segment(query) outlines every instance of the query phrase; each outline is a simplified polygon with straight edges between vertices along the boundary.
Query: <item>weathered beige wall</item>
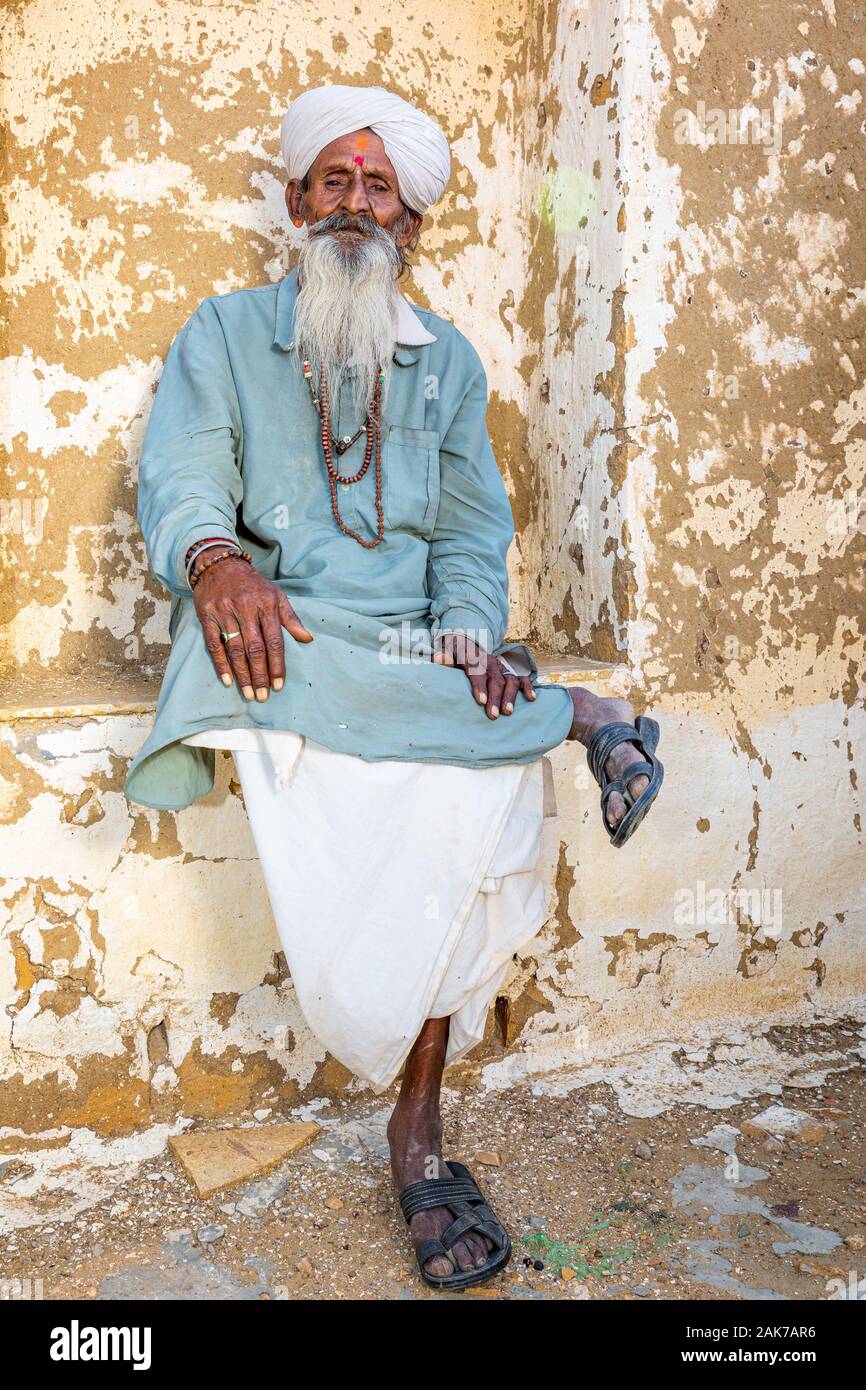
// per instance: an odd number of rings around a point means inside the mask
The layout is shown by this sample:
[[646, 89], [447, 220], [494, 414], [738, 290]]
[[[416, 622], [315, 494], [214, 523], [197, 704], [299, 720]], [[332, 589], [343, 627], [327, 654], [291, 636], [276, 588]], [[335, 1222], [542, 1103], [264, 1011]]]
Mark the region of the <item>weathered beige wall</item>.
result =
[[[332, 79], [382, 82], [428, 103], [453, 140], [454, 177], [422, 240], [410, 293], [466, 330], [489, 367], [492, 433], [517, 515], [513, 630], [552, 652], [621, 662], [611, 681], [660, 713], [669, 781], [641, 835], [619, 854], [607, 847], [582, 756], [569, 745], [553, 754], [561, 815], [544, 848], [552, 916], [543, 937], [517, 969], [498, 1022], [514, 1044], [502, 1057], [496, 1028], [479, 1060], [491, 1077], [600, 1058], [651, 1039], [693, 1039], [862, 1009], [866, 975], [861, 844], [863, 531], [862, 242], [857, 202], [865, 174], [852, 163], [862, 121], [863, 43], [850, 6], [765, 0], [742, 13], [709, 0], [687, 3], [443, 4], [429, 20], [386, 2], [371, 23], [352, 6], [249, 5], [33, 3], [4, 13], [5, 100], [10, 119], [3, 428], [11, 459], [5, 471], [3, 520], [2, 657], [9, 695], [59, 705], [133, 694], [131, 673], [164, 659], [167, 604], [146, 576], [134, 519], [136, 453], [167, 342], [203, 296], [283, 274], [290, 235], [282, 208], [277, 128], [286, 100], [306, 84]], [[280, 1105], [344, 1085], [348, 1078], [308, 1034], [281, 966], [257, 863], [228, 758], [213, 796], [175, 817], [128, 806], [121, 791], [126, 763], [143, 739], [149, 716], [122, 712], [86, 719], [10, 720], [0, 739], [4, 923], [0, 966], [3, 1147], [14, 1150], [18, 1130], [125, 1135], [148, 1123]], [[677, 139], [697, 106], [779, 111], [767, 146]]]
[[[430, 23], [390, 0], [370, 20], [345, 0], [324, 11], [309, 3], [210, 5], [34, 0], [3, 14], [4, 100], [10, 129], [7, 204], [4, 348], [4, 440], [12, 449], [4, 496], [22, 505], [7, 515], [1, 537], [11, 573], [0, 596], [0, 670], [77, 670], [82, 663], [160, 665], [166, 653], [165, 595], [147, 578], [134, 516], [137, 455], [150, 402], [170, 339], [204, 296], [280, 278], [290, 264], [292, 232], [284, 209], [278, 123], [290, 98], [306, 86], [337, 80], [383, 83], [428, 102], [452, 142], [453, 172], [449, 189], [425, 232], [409, 294], [465, 326], [488, 366], [494, 401], [493, 432], [503, 468], [518, 478], [519, 524], [532, 504], [524, 436], [525, 386], [516, 367], [527, 350], [528, 328], [509, 329], [506, 305], [518, 300], [524, 271], [522, 218], [519, 205], [520, 131], [518, 91], [523, 58], [524, 0], [442, 4]], [[515, 574], [517, 624], [527, 624]]]

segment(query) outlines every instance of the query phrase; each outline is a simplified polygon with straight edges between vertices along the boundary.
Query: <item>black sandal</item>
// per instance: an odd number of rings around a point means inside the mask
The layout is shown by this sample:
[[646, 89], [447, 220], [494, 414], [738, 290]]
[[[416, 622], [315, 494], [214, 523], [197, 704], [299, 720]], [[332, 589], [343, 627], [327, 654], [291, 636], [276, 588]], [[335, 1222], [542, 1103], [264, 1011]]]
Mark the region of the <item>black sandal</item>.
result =
[[[420, 1242], [415, 1251], [422, 1280], [431, 1287], [442, 1290], [461, 1289], [483, 1282], [504, 1267], [510, 1257], [511, 1243], [507, 1232], [489, 1205], [468, 1169], [460, 1162], [450, 1161], [444, 1166], [453, 1175], [449, 1178], [420, 1180], [408, 1185], [399, 1195], [400, 1206], [407, 1224], [419, 1212], [437, 1207], [447, 1207], [455, 1218], [439, 1238], [429, 1238]], [[452, 1250], [454, 1243], [472, 1230], [488, 1237], [494, 1243], [483, 1266], [461, 1271]], [[453, 1273], [443, 1276], [432, 1275], [425, 1271], [424, 1264], [436, 1255], [444, 1255], [454, 1266]]]
[[[587, 757], [589, 768], [602, 791], [601, 804], [602, 817], [609, 839], [614, 847], [621, 847], [639, 827], [657, 796], [662, 784], [664, 773], [663, 766], [655, 754], [660, 732], [657, 722], [647, 716], [638, 716], [633, 726], [623, 721], [615, 721], [605, 725], [596, 731], [587, 747]], [[622, 776], [611, 779], [607, 777], [604, 768], [611, 753], [618, 745], [631, 741], [644, 755], [647, 761], [631, 764]], [[606, 811], [611, 795], [616, 792], [621, 795], [628, 809], [617, 827], [611, 828], [606, 819]], [[629, 793], [627, 783], [642, 775], [650, 777], [649, 785], [636, 800]]]

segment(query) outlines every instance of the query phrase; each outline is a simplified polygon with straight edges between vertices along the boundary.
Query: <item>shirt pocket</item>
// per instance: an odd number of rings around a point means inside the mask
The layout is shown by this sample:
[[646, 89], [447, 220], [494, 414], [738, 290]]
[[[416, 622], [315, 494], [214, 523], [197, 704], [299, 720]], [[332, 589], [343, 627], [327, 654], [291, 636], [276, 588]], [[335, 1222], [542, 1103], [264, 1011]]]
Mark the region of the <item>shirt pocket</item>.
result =
[[383, 455], [383, 505], [386, 528], [395, 531], [406, 531], [429, 539], [432, 535], [438, 510], [440, 490], [439, 434], [436, 431], [389, 425]]

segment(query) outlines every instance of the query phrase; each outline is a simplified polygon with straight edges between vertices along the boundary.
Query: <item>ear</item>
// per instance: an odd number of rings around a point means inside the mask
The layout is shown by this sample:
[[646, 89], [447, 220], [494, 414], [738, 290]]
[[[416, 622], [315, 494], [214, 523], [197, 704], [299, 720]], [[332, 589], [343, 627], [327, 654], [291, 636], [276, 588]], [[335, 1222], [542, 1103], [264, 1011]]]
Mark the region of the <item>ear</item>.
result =
[[302, 210], [303, 196], [300, 180], [293, 179], [288, 182], [285, 192], [285, 201], [288, 212], [293, 224], [297, 226], [303, 223], [304, 219]]
[[406, 208], [407, 217], [406, 224], [401, 233], [397, 238], [398, 245], [402, 248], [409, 244], [416, 236], [423, 221], [423, 215], [414, 210]]

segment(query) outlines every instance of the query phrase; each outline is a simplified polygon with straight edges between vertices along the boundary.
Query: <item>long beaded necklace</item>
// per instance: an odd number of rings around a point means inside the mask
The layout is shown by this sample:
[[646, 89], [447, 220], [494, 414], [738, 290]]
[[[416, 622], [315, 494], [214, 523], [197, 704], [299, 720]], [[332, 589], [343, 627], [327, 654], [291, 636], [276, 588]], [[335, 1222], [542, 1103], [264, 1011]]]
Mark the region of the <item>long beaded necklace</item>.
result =
[[[321, 442], [327, 472], [333, 515], [340, 530], [365, 548], [373, 549], [382, 543], [384, 535], [384, 517], [382, 505], [381, 427], [381, 391], [384, 380], [384, 371], [379, 371], [370, 408], [364, 421], [353, 435], [334, 440], [331, 429], [327, 375], [323, 366], [320, 376], [320, 394], [316, 391], [311, 364], [304, 359], [303, 372], [308, 384], [314, 406], [321, 420]], [[364, 538], [357, 532], [346, 526], [339, 512], [337, 484], [350, 485], [357, 483], [367, 474], [375, 447], [375, 504], [377, 519], [377, 534], [375, 539]], [[339, 474], [334, 465], [334, 450], [340, 456], [357, 440], [365, 429], [367, 437], [363, 464], [356, 474], [349, 476]]]

